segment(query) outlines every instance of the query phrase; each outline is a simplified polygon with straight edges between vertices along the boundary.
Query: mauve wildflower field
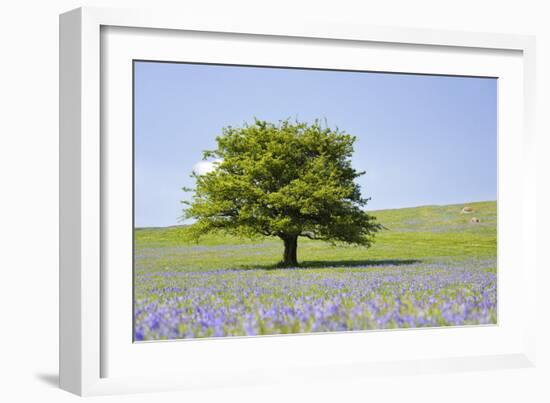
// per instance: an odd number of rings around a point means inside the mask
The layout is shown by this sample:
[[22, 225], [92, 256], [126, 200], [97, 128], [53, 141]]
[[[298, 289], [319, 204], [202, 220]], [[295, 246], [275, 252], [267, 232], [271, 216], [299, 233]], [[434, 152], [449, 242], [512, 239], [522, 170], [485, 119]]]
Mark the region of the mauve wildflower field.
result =
[[[496, 202], [468, 203], [475, 210], [470, 214], [461, 214], [462, 205], [435, 206], [379, 211], [373, 213], [387, 229], [378, 234], [374, 246], [368, 249], [299, 239], [299, 268], [277, 268], [276, 263], [281, 259], [282, 243], [276, 239], [239, 239], [221, 235], [205, 237], [199, 244], [183, 244], [181, 235], [185, 227], [135, 229], [135, 341], [151, 340], [337, 331], [488, 324], [497, 323]], [[479, 223], [470, 223], [473, 216], [480, 219]]]

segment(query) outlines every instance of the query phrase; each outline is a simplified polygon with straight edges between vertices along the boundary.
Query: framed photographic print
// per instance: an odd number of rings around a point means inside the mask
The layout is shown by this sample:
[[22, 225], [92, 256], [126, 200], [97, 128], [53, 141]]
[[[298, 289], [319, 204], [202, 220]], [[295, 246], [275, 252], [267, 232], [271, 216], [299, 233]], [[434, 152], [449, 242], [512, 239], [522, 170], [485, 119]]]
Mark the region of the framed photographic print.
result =
[[312, 23], [282, 24], [191, 19], [147, 12], [85, 8], [61, 15], [61, 148], [60, 381], [63, 388], [78, 394], [99, 394], [291, 381], [295, 377], [318, 379], [385, 372], [389, 374], [531, 366], [534, 358], [533, 312], [536, 265], [532, 253], [535, 221], [532, 117], [534, 39], [528, 36], [379, 28]]
[[[497, 324], [497, 210], [496, 206], [497, 142], [497, 78], [181, 63], [139, 60], [134, 62], [134, 341], [425, 327]], [[190, 196], [181, 192], [182, 183]]]

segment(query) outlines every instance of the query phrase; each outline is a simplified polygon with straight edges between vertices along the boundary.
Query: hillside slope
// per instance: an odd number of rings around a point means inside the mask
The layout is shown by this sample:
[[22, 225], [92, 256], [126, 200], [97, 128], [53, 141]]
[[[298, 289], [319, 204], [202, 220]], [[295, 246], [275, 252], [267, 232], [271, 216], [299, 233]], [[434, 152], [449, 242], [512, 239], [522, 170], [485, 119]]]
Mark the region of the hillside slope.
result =
[[[482, 228], [491, 230], [496, 228], [497, 214], [497, 203], [492, 201], [461, 204], [445, 205], [435, 205], [407, 208], [373, 211], [372, 213], [384, 225], [390, 229], [398, 231], [419, 231], [426, 232], [430, 231], [439, 232], [478, 231]], [[462, 209], [466, 206], [470, 207], [474, 210], [468, 214], [461, 214]], [[474, 217], [478, 218], [480, 222], [473, 226], [470, 221]]]
[[[298, 252], [301, 265], [312, 267], [323, 266], [355, 266], [413, 261], [428, 263], [445, 260], [489, 260], [491, 266], [496, 266], [496, 237], [497, 209], [496, 202], [479, 202], [474, 203], [438, 206], [429, 206], [377, 211], [370, 212], [387, 228], [377, 234], [374, 246], [369, 248], [341, 245], [333, 245], [323, 242], [300, 238]], [[224, 235], [207, 235], [198, 244], [184, 241], [185, 226], [176, 227], [135, 230], [136, 269], [169, 268], [179, 270], [273, 267], [280, 259], [282, 252], [282, 242], [276, 238], [243, 239]], [[465, 205], [473, 208], [472, 214], [460, 214]], [[472, 216], [480, 219], [479, 223], [471, 223]]]
[[[370, 248], [328, 244], [324, 242], [300, 239], [298, 249], [300, 267], [282, 268], [278, 266], [283, 250], [282, 242], [275, 238], [241, 239], [213, 234], [194, 244], [184, 243], [182, 235], [187, 227], [136, 230], [134, 280], [136, 340], [233, 336], [434, 326], [494, 324], [497, 320], [496, 202], [468, 203], [473, 210], [472, 214], [460, 214], [464, 205], [430, 206], [372, 212], [387, 229], [377, 234], [375, 244]], [[471, 217], [479, 217], [480, 223], [471, 223]]]

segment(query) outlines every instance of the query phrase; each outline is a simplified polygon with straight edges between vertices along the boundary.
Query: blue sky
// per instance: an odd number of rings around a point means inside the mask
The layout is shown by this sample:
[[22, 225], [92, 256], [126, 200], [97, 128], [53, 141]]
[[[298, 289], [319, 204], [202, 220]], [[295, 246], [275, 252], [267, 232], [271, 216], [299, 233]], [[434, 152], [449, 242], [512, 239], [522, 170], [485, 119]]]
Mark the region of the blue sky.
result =
[[364, 196], [372, 197], [368, 210], [436, 204], [447, 204], [496, 199], [497, 171], [497, 79], [398, 74], [183, 64], [171, 63], [135, 62], [135, 223], [136, 227], [177, 225], [182, 212], [181, 200], [191, 196], [181, 191], [182, 187], [193, 187], [194, 182], [189, 176], [195, 164], [201, 160], [203, 150], [215, 148], [215, 139], [225, 125], [239, 126], [256, 118], [273, 121], [289, 118], [311, 121], [317, 118], [327, 119], [329, 125], [357, 136], [353, 163], [356, 168], [367, 172], [359, 181]]

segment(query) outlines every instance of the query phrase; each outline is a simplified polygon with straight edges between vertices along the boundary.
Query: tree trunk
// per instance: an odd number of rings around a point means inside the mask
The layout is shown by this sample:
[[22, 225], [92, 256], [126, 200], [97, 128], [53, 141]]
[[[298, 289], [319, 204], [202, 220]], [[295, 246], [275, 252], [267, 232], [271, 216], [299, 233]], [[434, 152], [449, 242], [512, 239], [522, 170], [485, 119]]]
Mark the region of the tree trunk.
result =
[[284, 266], [298, 266], [297, 257], [297, 244], [298, 236], [290, 236], [283, 239], [284, 243], [284, 247], [283, 262]]

